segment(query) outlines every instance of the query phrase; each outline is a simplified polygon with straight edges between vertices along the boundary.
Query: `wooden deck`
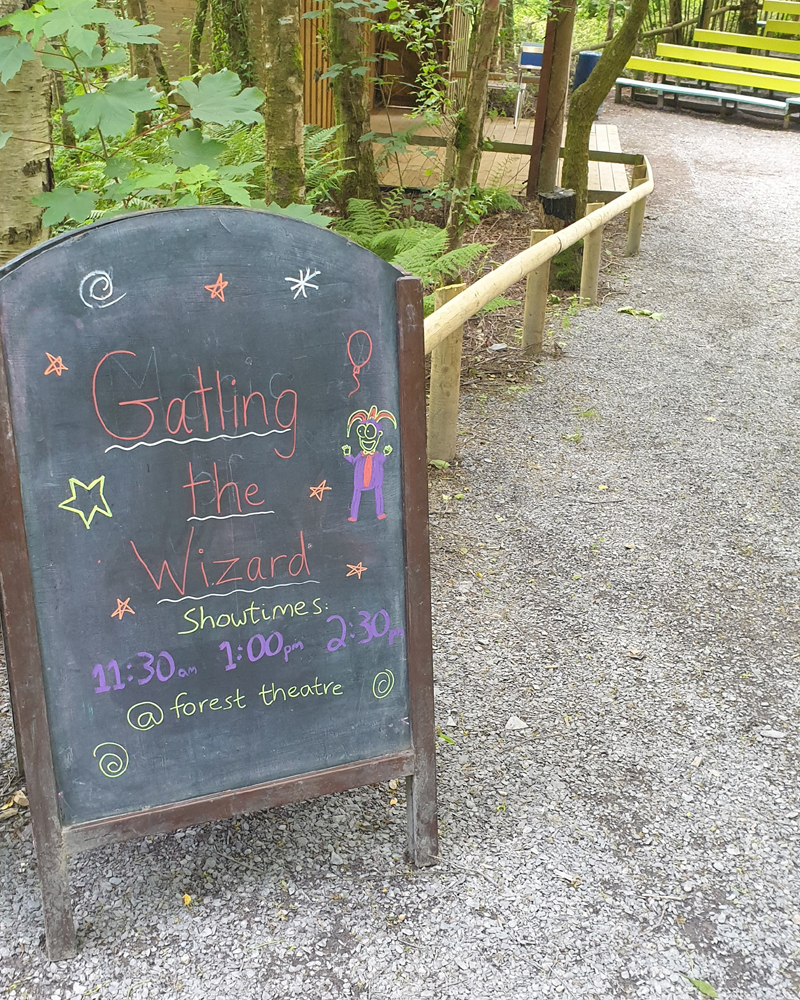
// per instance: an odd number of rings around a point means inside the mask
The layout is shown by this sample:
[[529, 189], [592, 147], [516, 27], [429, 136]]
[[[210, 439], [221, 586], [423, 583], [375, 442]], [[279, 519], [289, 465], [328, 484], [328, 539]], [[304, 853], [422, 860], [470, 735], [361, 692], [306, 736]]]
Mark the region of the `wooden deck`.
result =
[[[407, 152], [391, 156], [379, 171], [381, 185], [426, 190], [434, 187], [442, 180], [445, 154], [443, 147], [411, 146]], [[530, 157], [519, 154], [495, 152], [483, 152], [478, 180], [481, 187], [505, 187], [512, 195], [524, 194]], [[588, 180], [590, 200], [609, 201], [630, 189], [624, 164], [590, 162]], [[531, 146], [534, 123], [532, 119], [521, 119], [515, 131], [511, 118], [486, 118], [485, 136], [496, 141], [519, 143]], [[376, 133], [403, 132], [422, 119], [405, 117], [402, 109], [392, 108], [371, 115], [371, 127]], [[614, 152], [622, 152], [617, 126], [595, 123], [592, 128], [590, 149]], [[422, 125], [416, 132], [417, 136], [441, 135], [435, 128]], [[375, 145], [376, 156], [382, 151], [382, 146]]]

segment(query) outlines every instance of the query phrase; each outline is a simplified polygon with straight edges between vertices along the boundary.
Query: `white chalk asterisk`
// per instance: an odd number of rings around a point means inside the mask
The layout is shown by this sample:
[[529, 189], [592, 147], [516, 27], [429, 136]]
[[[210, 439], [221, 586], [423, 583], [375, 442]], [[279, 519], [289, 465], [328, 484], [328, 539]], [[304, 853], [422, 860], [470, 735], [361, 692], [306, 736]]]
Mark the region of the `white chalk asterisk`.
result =
[[292, 277], [285, 277], [285, 281], [291, 282], [290, 290], [295, 293], [293, 297], [295, 301], [302, 292], [303, 297], [307, 299], [306, 289], [314, 289], [318, 290], [319, 286], [310, 280], [322, 273], [318, 269], [312, 272], [311, 268], [307, 268], [304, 276], [302, 268], [299, 271], [299, 280]]

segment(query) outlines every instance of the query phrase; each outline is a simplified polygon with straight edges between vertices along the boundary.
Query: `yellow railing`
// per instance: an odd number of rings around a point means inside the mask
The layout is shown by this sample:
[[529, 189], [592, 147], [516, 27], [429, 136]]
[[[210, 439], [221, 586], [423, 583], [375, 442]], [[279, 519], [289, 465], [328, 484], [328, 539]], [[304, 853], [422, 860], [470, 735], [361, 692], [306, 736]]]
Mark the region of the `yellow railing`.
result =
[[653, 191], [654, 182], [649, 161], [645, 156], [643, 164], [634, 168], [632, 189], [607, 204], [595, 203], [588, 205], [585, 217], [556, 233], [549, 230], [533, 230], [531, 238], [532, 246], [469, 286], [455, 285], [436, 291], [435, 311], [425, 320], [425, 354], [432, 354], [428, 426], [428, 459], [449, 461], [455, 456], [463, 329], [463, 324], [490, 301], [527, 276], [522, 345], [527, 354], [541, 353], [548, 291], [550, 261], [554, 256], [583, 239], [584, 247], [580, 296], [587, 304], [596, 304], [603, 229], [611, 219], [628, 210], [629, 216], [625, 255], [635, 255], [639, 249], [647, 196]]

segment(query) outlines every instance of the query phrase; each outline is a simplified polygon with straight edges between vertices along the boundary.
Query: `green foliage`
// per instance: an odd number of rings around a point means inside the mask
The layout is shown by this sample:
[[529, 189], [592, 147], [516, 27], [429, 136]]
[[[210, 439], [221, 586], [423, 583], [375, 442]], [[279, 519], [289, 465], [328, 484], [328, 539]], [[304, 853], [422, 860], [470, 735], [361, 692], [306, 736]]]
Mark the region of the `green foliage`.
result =
[[123, 135], [133, 127], [136, 113], [156, 109], [159, 105], [157, 97], [144, 80], [124, 78], [107, 83], [104, 88], [77, 95], [64, 105], [64, 110], [70, 115], [77, 135], [83, 136], [96, 128], [105, 138]]
[[88, 218], [98, 198], [94, 192], [89, 191], [77, 192], [70, 188], [60, 187], [32, 198], [33, 203], [46, 208], [43, 217], [43, 225], [48, 226], [56, 225], [66, 219], [80, 223]]
[[[490, 247], [479, 243], [467, 244], [444, 254], [448, 236], [445, 230], [431, 224], [412, 220], [396, 220], [387, 208], [379, 208], [370, 200], [350, 199], [346, 218], [335, 221], [332, 228], [380, 256], [388, 262], [421, 278], [426, 290], [436, 287], [474, 264], [488, 253]], [[433, 296], [429, 294], [425, 300], [426, 315], [433, 309]]]
[[28, 42], [13, 36], [2, 36], [0, 40], [0, 82], [6, 84], [20, 69], [24, 61], [29, 61], [35, 58], [34, 50]]
[[241, 90], [241, 83], [238, 75], [228, 70], [223, 70], [217, 73], [208, 74], [201, 78], [199, 85], [189, 80], [182, 80], [176, 88], [177, 92], [189, 105], [192, 117], [202, 121], [224, 125], [236, 122], [251, 123], [264, 121], [256, 109], [264, 102], [265, 96], [258, 88], [252, 87]]
[[684, 974], [685, 977], [692, 986], [705, 997], [713, 998], [717, 998], [718, 994], [714, 987], [704, 980], [696, 979]]

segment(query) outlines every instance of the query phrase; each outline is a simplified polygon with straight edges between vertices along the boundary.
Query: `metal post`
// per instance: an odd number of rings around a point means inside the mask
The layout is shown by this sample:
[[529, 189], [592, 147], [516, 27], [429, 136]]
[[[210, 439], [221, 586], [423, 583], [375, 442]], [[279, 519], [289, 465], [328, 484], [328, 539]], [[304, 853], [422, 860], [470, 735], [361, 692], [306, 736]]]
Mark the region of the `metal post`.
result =
[[[604, 226], [601, 226], [587, 234], [584, 240], [580, 294], [581, 300], [590, 305], [597, 305], [599, 270], [601, 261]], [[603, 203], [589, 203], [586, 209], [587, 217], [594, 211], [603, 207]]]
[[[527, 354], [541, 354], [543, 343], [543, 332], [549, 286], [550, 262], [549, 260], [529, 274], [527, 278], [524, 311], [522, 347]], [[531, 230], [531, 247], [553, 234], [552, 230]]]

